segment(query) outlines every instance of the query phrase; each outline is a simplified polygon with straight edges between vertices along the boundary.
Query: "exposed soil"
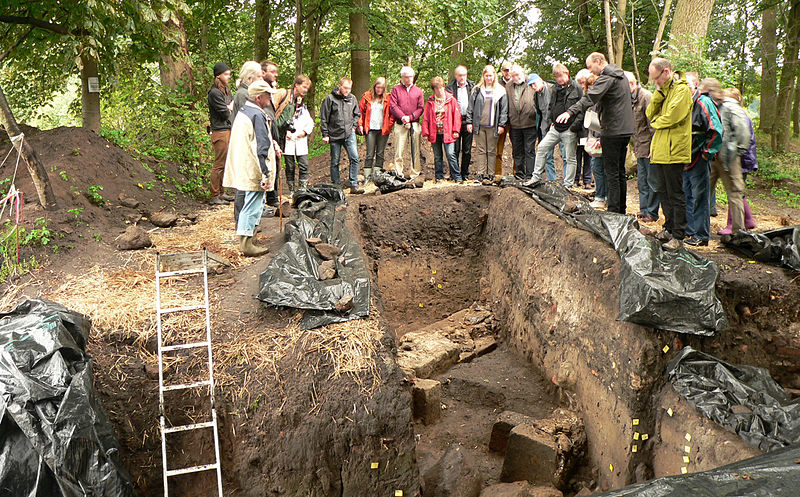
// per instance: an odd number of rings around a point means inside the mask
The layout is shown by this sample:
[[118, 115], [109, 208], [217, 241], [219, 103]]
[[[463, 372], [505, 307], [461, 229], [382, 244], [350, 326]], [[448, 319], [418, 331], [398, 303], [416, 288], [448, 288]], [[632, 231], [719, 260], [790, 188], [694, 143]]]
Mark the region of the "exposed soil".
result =
[[[488, 485], [497, 480], [502, 458], [487, 451], [488, 435], [498, 410], [510, 409], [541, 418], [559, 405], [581, 408], [595, 402], [594, 412], [585, 411], [590, 448], [595, 446], [591, 462], [607, 473], [608, 462], [627, 452], [627, 433], [611, 427], [627, 425], [634, 413], [622, 407], [627, 398], [641, 412], [653, 411], [666, 357], [660, 350], [665, 344], [676, 350], [686, 343], [732, 362], [764, 366], [786, 386], [800, 389], [800, 296], [796, 274], [780, 268], [750, 263], [714, 242], [698, 251], [715, 261], [722, 271], [717, 288], [733, 328], [712, 338], [687, 337], [615, 323], [619, 256], [594, 235], [567, 227], [517, 191], [474, 185], [444, 186], [427, 183], [425, 189], [350, 198], [349, 225], [361, 243], [372, 272], [376, 308], [385, 331], [376, 350], [376, 371], [335, 377], [322, 351], [297, 346], [275, 363], [275, 370], [260, 369], [244, 355], [238, 361], [216, 364], [222, 378], [218, 398], [226, 495], [386, 495], [402, 487], [409, 496], [419, 492], [418, 475], [454, 443], [472, 450]], [[26, 248], [21, 257], [35, 254], [44, 266], [5, 285], [30, 296], [51, 294], [66, 278], [98, 265], [113, 270], [128, 267], [132, 255], [114, 250], [113, 240], [142, 214], [163, 209], [176, 212], [183, 226], [231, 207], [207, 207], [178, 193], [125, 151], [90, 132], [68, 127], [42, 132], [24, 129], [48, 169], [60, 209], [50, 214], [38, 208], [27, 172], [21, 167], [16, 184], [25, 192], [25, 224], [30, 227], [37, 217], [47, 217], [55, 238], [48, 247]], [[106, 330], [94, 330], [88, 351], [95, 359], [95, 386], [121, 440], [122, 459], [132, 473], [139, 495], [162, 494], [157, 382], [152, 373], [154, 344]], [[443, 381], [457, 377], [473, 391], [445, 390], [441, 422], [431, 426], [411, 425], [410, 388], [393, 357], [396, 337], [443, 319], [476, 301], [491, 307], [499, 321], [500, 349], [438, 376]], [[296, 310], [266, 309], [257, 302], [258, 276], [270, 261], [268, 257], [255, 261], [241, 261], [209, 278], [215, 347], [231, 346], [242, 340], [278, 339], [298, 322]], [[797, 212], [760, 198], [752, 202], [762, 228], [798, 222]], [[640, 467], [651, 454], [645, 451], [641, 459], [633, 458], [595, 483], [610, 488], [653, 473]], [[283, 242], [276, 218], [262, 219], [260, 240], [276, 252]], [[178, 483], [177, 490], [193, 495], [212, 495], [214, 482], [208, 475]], [[199, 436], [176, 442], [177, 452], [205, 457], [211, 448], [208, 438]], [[216, 253], [236, 254], [231, 231], [220, 237], [196, 240]], [[311, 159], [311, 182], [328, 181], [328, 154]], [[84, 194], [92, 184], [103, 186], [104, 207], [92, 204]], [[144, 159], [149, 168], [179, 178], [176, 166]], [[433, 177], [431, 147], [424, 141], [425, 177]], [[493, 398], [502, 393], [502, 403], [474, 402], [477, 390]], [[639, 204], [634, 180], [629, 181], [629, 211]], [[201, 397], [176, 399], [176, 408], [201, 405]], [[556, 377], [563, 363], [574, 366], [566, 383]], [[139, 201], [137, 209], [120, 206], [120, 193]], [[726, 212], [723, 207], [711, 230], [720, 229]], [[583, 353], [588, 355], [586, 368], [576, 366]], [[0, 140], [0, 154], [5, 155], [9, 142]], [[642, 415], [642, 422], [656, 425], [656, 419]], [[380, 462], [379, 472], [369, 470], [371, 462]], [[379, 385], [366, 395], [364, 385]], [[345, 153], [340, 172], [346, 177]], [[503, 172], [512, 171], [508, 157]], [[7, 165], [1, 178], [11, 175]]]

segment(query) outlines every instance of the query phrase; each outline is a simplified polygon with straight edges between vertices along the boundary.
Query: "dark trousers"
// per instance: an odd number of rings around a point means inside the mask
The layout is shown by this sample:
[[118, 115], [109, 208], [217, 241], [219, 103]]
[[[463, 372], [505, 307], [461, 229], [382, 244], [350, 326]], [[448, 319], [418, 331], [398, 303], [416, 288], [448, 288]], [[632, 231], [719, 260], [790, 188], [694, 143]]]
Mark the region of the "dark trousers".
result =
[[457, 159], [460, 163], [459, 170], [462, 178], [466, 178], [469, 173], [469, 169], [472, 156], [471, 149], [472, 151], [473, 133], [467, 132], [467, 125], [464, 118], [462, 118], [462, 123], [459, 135], [455, 142], [455, 154]]
[[606, 182], [608, 193], [608, 211], [625, 214], [626, 212], [626, 201], [627, 189], [625, 171], [625, 161], [627, 153], [627, 147], [630, 140], [630, 136], [601, 136], [601, 143], [604, 162], [604, 169], [606, 176]]
[[285, 170], [287, 182], [295, 182], [295, 177], [296, 165], [299, 166], [299, 181], [308, 181], [308, 155], [302, 155], [298, 156], [290, 155], [284, 155], [285, 166]]
[[685, 237], [687, 227], [686, 214], [686, 201], [683, 189], [683, 179], [684, 167], [688, 164], [652, 164], [658, 177], [658, 193], [665, 219], [664, 228], [675, 238], [681, 240]]
[[534, 170], [536, 154], [536, 142], [537, 136], [535, 127], [521, 129], [513, 127], [510, 131], [510, 137], [512, 145], [512, 152], [514, 164], [515, 176], [524, 180], [530, 179]]
[[592, 176], [591, 157], [585, 150], [584, 145], [577, 145], [576, 158], [577, 163], [576, 172], [574, 180], [575, 186], [582, 182], [584, 186], [589, 186], [592, 182]]

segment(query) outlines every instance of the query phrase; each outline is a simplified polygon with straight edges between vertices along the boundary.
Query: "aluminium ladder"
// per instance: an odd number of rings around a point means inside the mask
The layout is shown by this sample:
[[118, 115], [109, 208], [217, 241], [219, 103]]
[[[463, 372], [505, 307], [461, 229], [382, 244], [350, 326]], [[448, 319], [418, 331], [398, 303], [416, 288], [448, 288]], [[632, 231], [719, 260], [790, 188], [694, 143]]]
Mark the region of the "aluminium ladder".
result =
[[[169, 497], [169, 478], [174, 476], [216, 470], [218, 497], [223, 497], [219, 446], [218, 425], [215, 404], [209, 304], [208, 277], [209, 262], [223, 264], [227, 262], [203, 249], [197, 252], [157, 255], [155, 272], [156, 294], [157, 328], [159, 378], [159, 402], [164, 491], [164, 497]], [[168, 469], [166, 439], [168, 434], [203, 429], [213, 429], [215, 463], [175, 469]], [[192, 389], [208, 387], [211, 411], [211, 421], [167, 427], [166, 422], [164, 392]], [[207, 351], [208, 378], [189, 383], [164, 385], [164, 369], [163, 354], [172, 351], [203, 348]], [[162, 331], [162, 315], [199, 310], [205, 310], [205, 341], [170, 345], [164, 345]], [[197, 276], [203, 274], [204, 299], [202, 304], [163, 308], [161, 300], [161, 279], [188, 276]]]

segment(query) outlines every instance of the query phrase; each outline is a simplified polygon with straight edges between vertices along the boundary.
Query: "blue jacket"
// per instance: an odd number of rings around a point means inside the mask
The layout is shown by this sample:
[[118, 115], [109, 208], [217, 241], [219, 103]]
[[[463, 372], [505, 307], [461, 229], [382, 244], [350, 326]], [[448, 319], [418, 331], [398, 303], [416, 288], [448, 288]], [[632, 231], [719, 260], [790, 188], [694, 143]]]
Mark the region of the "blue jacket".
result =
[[694, 102], [692, 113], [692, 161], [684, 168], [688, 170], [695, 166], [701, 157], [706, 161], [710, 163], [720, 150], [722, 143], [722, 126], [719, 112], [716, 105], [707, 93], [698, 94], [693, 98]]

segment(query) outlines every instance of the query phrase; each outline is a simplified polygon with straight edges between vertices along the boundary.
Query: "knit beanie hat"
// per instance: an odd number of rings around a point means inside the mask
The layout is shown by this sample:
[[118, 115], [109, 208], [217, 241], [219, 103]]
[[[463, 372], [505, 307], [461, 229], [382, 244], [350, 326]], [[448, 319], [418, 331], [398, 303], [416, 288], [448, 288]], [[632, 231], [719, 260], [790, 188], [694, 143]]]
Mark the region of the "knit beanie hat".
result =
[[229, 70], [229, 67], [223, 62], [219, 62], [214, 65], [213, 73], [214, 71], [214, 77], [216, 77], [225, 72]]

